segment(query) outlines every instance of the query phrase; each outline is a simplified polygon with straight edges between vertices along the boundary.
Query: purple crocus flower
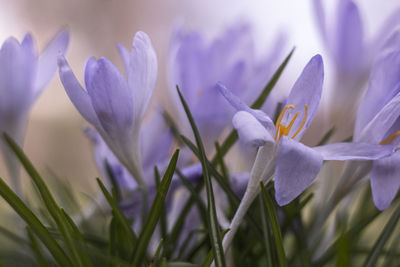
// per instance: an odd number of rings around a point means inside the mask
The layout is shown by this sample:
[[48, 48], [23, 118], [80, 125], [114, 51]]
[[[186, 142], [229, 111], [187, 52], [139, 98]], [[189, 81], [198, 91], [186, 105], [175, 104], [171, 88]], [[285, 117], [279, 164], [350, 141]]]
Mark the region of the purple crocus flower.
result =
[[286, 205], [306, 189], [314, 181], [322, 166], [323, 160], [361, 160], [378, 159], [390, 154], [394, 146], [386, 146], [363, 143], [340, 143], [316, 147], [309, 147], [299, 142], [304, 133], [312, 121], [319, 105], [322, 90], [324, 74], [322, 56], [316, 55], [309, 62], [294, 85], [287, 99], [287, 105], [283, 109], [275, 125], [269, 117], [261, 111], [251, 109], [222, 85], [217, 83], [218, 90], [238, 111], [233, 118], [233, 124], [238, 133], [241, 140], [250, 145], [260, 147], [254, 164], [246, 191], [241, 203], [231, 223], [230, 230], [224, 239], [223, 245], [226, 250], [229, 246], [245, 213], [259, 191], [259, 181], [265, 182], [274, 177], [275, 181], [276, 200], [279, 205]]
[[[397, 146], [400, 140], [398, 136], [400, 133], [400, 49], [395, 50], [386, 49], [384, 54], [374, 65], [368, 90], [361, 104], [358, 112], [354, 134], [354, 140], [364, 142], [375, 144], [393, 144]], [[396, 152], [386, 157], [379, 159], [373, 161], [370, 175], [370, 179], [373, 198], [375, 204], [378, 209], [383, 210], [387, 208], [393, 200], [400, 186], [400, 151]], [[397, 31], [388, 42], [386, 47], [391, 47], [398, 46], [400, 38], [400, 31]]]
[[[65, 53], [67, 49], [69, 40], [69, 34], [67, 30], [62, 30], [52, 39], [39, 56], [38, 54], [31, 34], [26, 34], [21, 43], [12, 37], [8, 38], [3, 44], [0, 51], [0, 131], [5, 132], [9, 135], [22, 147], [25, 134], [25, 130], [30, 109], [35, 101], [50, 81], [55, 73], [57, 68], [57, 56], [60, 52]], [[19, 161], [5, 144], [1, 141], [1, 146], [9, 173], [15, 190], [21, 195], [21, 191], [19, 177]]]
[[86, 65], [85, 76], [86, 92], [81, 86], [77, 80], [64, 57], [60, 56], [58, 62], [60, 69], [60, 78], [69, 97], [77, 109], [86, 120], [93, 125], [116, 156], [125, 166], [140, 185], [144, 188], [145, 182], [141, 161], [139, 140], [140, 136], [140, 129], [144, 114], [149, 103], [155, 87], [157, 75], [157, 58], [149, 37], [143, 32], [137, 32], [133, 41], [132, 49], [129, 53], [125, 48], [119, 46], [120, 52], [126, 68], [126, 79], [112, 63], [103, 57], [97, 60], [93, 57], [88, 60]]
[[[200, 133], [204, 140], [207, 151], [214, 146], [214, 142], [228, 125], [229, 118], [233, 115], [234, 111], [224, 100], [219, 97], [218, 92], [214, 90], [214, 86], [217, 81], [221, 81], [229, 87], [234, 93], [243, 98], [246, 103], [252, 102], [268, 81], [277, 62], [281, 57], [284, 40], [283, 36], [279, 36], [268, 54], [261, 58], [255, 54], [254, 42], [250, 25], [242, 23], [229, 28], [210, 43], [199, 32], [185, 32], [181, 29], [176, 30], [172, 38], [168, 79], [173, 92], [175, 106], [182, 109], [176, 94], [175, 85], [179, 86], [192, 112]], [[178, 118], [182, 133], [190, 135], [191, 131], [183, 110], [177, 110]], [[269, 104], [272, 114], [274, 107]]]
[[[168, 163], [168, 158], [172, 143], [172, 134], [165, 123], [161, 114], [158, 113], [153, 115], [149, 121], [144, 126], [140, 133], [140, 151], [142, 162], [142, 167], [147, 185], [154, 185], [154, 166], [158, 166], [161, 172], [162, 172]], [[93, 146], [95, 160], [98, 167], [104, 177], [108, 176], [107, 175], [105, 167], [105, 161], [108, 163], [121, 191], [129, 193], [137, 189], [137, 184], [127, 169], [121, 164], [96, 130], [92, 128], [87, 128], [85, 132], [92, 142]]]

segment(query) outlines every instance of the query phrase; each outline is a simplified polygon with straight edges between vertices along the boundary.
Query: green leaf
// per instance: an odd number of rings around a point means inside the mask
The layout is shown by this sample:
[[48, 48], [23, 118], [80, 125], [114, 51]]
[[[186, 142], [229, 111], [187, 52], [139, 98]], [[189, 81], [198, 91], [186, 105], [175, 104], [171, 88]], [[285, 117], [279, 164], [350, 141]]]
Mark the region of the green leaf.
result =
[[203, 176], [205, 181], [207, 197], [208, 205], [208, 216], [209, 214], [208, 222], [210, 230], [209, 232], [214, 255], [215, 257], [215, 262], [217, 267], [224, 267], [226, 266], [224, 254], [218, 220], [217, 218], [212, 184], [206, 157], [204, 149], [199, 132], [193, 118], [189, 108], [179, 89], [177, 85], [177, 91], [179, 95], [180, 99], [190, 123], [195, 137], [200, 157], [200, 159], [203, 171]]
[[400, 203], [396, 208], [389, 220], [385, 226], [377, 240], [374, 245], [370, 253], [363, 266], [367, 266], [368, 267], [372, 266], [376, 266], [376, 263], [386, 243], [391, 236], [395, 229], [400, 218]]
[[153, 256], [152, 266], [157, 267], [159, 258], [160, 256], [163, 243], [163, 239], [161, 239], [155, 253], [154, 258]]
[[29, 227], [27, 227], [28, 239], [29, 237], [31, 247], [34, 254], [39, 265], [45, 267], [45, 266], [49, 266], [49, 264], [47, 261], [43, 251], [42, 250], [42, 249], [36, 238]]
[[[202, 267], [206, 267], [210, 266], [214, 258], [213, 250], [210, 250], [208, 254], [202, 265]], [[223, 231], [221, 235], [221, 239], [223, 239], [225, 235], [230, 229], [229, 228], [224, 231]]]
[[[160, 215], [160, 231], [161, 237], [164, 241], [167, 237], [167, 234], [168, 224], [166, 212], [165, 207], [165, 205], [164, 204]], [[158, 189], [160, 185], [160, 174], [158, 169], [156, 165], [154, 168], [155, 181]]]
[[42, 198], [42, 200], [51, 216], [55, 222], [60, 232], [63, 237], [65, 244], [70, 254], [72, 260], [75, 266], [80, 266], [84, 267], [83, 257], [77, 244], [74, 239], [72, 231], [69, 226], [59, 207], [56, 203], [53, 197], [44, 181], [27, 157], [19, 146], [4, 132], [4, 138], [7, 143], [17, 156], [39, 191]]
[[7, 185], [0, 177], [0, 194], [5, 200], [14, 210], [28, 225], [31, 229], [42, 242], [46, 247], [52, 255], [56, 262], [61, 266], [74, 266], [70, 260], [66, 254], [52, 236], [46, 228], [40, 221], [32, 212], [19, 198]]
[[265, 205], [267, 209], [268, 214], [270, 218], [271, 225], [277, 251], [279, 262], [279, 266], [284, 267], [288, 266], [287, 265], [286, 257], [283, 245], [283, 242], [280, 229], [279, 224], [277, 217], [272, 200], [269, 194], [265, 188], [262, 182], [260, 182], [260, 185]]
[[97, 181], [101, 190], [103, 193], [111, 208], [112, 208], [113, 216], [121, 227], [127, 238], [130, 243], [130, 247], [133, 249], [137, 241], [137, 237], [132, 229], [130, 224], [125, 216], [119, 207], [117, 202], [116, 201], [108, 191], [104, 185], [98, 177]]
[[267, 263], [266, 267], [267, 266], [273, 267], [273, 261], [271, 248], [270, 239], [271, 241], [270, 231], [267, 220], [266, 219], [265, 207], [263, 204], [263, 199], [261, 193], [258, 198], [259, 198], [260, 205], [259, 206], [261, 218], [263, 234], [263, 242], [266, 253]]
[[156, 226], [159, 218], [162, 211], [165, 199], [174, 174], [176, 165], [178, 160], [179, 150], [177, 150], [172, 157], [160, 185], [157, 189], [157, 193], [142, 229], [135, 247], [134, 252], [132, 255], [132, 262], [133, 266], [140, 266], [140, 264], [145, 255], [148, 245], [148, 244]]

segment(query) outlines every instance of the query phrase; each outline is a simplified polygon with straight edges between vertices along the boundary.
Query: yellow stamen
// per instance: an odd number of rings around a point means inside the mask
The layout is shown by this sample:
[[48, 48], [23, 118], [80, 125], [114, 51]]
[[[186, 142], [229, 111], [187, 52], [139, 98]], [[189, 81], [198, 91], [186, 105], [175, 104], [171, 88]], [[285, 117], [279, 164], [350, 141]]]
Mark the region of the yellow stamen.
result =
[[306, 103], [304, 106], [305, 112], [305, 116], [304, 114], [303, 120], [300, 126], [293, 136], [291, 137], [293, 138], [300, 132], [304, 125], [306, 121], [308, 113], [308, 106]]
[[395, 139], [399, 134], [400, 136], [400, 130], [397, 131], [390, 136], [384, 140], [379, 143], [383, 145], [388, 144], [395, 140]]
[[288, 108], [292, 109], [296, 108], [292, 105], [288, 105], [284, 107], [279, 116], [276, 123], [275, 127], [276, 129], [275, 140], [277, 140], [278, 134], [280, 132], [280, 128], [282, 119], [285, 112]]
[[[296, 108], [292, 105], [288, 105], [283, 108], [277, 120], [275, 127], [276, 128], [275, 139], [276, 141], [280, 139], [282, 135], [283, 135], [287, 136], [289, 133], [293, 125], [299, 114], [299, 112], [296, 112], [296, 113], [293, 117], [290, 122], [287, 126], [285, 126], [281, 124], [284, 114], [285, 113], [287, 109], [292, 109]], [[299, 128], [292, 137], [293, 138], [300, 132], [304, 125], [306, 121], [308, 112], [308, 106], [304, 104], [305, 114], [303, 120]]]

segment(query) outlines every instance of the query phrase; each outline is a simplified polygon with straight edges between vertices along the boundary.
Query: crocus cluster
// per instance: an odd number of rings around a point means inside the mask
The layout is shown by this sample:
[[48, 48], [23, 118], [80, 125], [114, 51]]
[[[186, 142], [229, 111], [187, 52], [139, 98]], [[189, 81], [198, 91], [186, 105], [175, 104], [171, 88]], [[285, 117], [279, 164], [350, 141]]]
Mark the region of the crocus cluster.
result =
[[[318, 54], [312, 57], [302, 70], [285, 99], [283, 107], [278, 106], [272, 95], [261, 109], [253, 109], [250, 105], [262, 92], [280, 61], [285, 41], [280, 37], [276, 38], [274, 46], [261, 57], [257, 55], [250, 25], [243, 23], [234, 25], [212, 40], [207, 40], [201, 33], [184, 31], [180, 27], [173, 32], [167, 66], [167, 83], [162, 94], [171, 96], [172, 112], [164, 110], [160, 103], [150, 105], [158, 76], [158, 60], [149, 35], [140, 31], [135, 34], [131, 48], [118, 47], [124, 67], [122, 72], [106, 58], [88, 58], [84, 72], [84, 87], [76, 78], [66, 59], [69, 36], [67, 31], [60, 31], [41, 54], [37, 55], [31, 34], [26, 35], [21, 43], [12, 38], [6, 40], [0, 50], [0, 130], [13, 137], [19, 145], [23, 144], [24, 134], [30, 108], [53, 76], [58, 66], [61, 83], [74, 106], [90, 125], [85, 131], [93, 146], [95, 160], [103, 178], [109, 177], [121, 193], [119, 206], [129, 218], [134, 218], [133, 229], [140, 228], [158, 191], [159, 174], [165, 172], [174, 147], [186, 143], [172, 178], [169, 194], [164, 204], [167, 210], [175, 210], [166, 215], [172, 221], [176, 220], [176, 206], [181, 207], [188, 199], [180, 193], [183, 189], [200, 190], [206, 159], [200, 164], [196, 157], [202, 150], [190, 147], [190, 126], [188, 117], [177, 97], [175, 86], [181, 87], [183, 97], [188, 104], [205, 146], [206, 157], [212, 155], [215, 142], [225, 136], [227, 130], [233, 129], [238, 135], [239, 142], [257, 152], [251, 168], [241, 174], [230, 170], [229, 156], [220, 159], [221, 171], [230, 181], [231, 194], [241, 199], [232, 219], [226, 210], [227, 204], [224, 194], [215, 194], [219, 225], [229, 229], [222, 240], [223, 250], [228, 249], [251, 205], [260, 192], [260, 184], [273, 184], [276, 204], [286, 206], [300, 196], [318, 177], [322, 168], [331, 161], [342, 161], [344, 166], [328, 205], [333, 209], [347, 193], [352, 192], [367, 176], [370, 181], [374, 204], [380, 210], [388, 209], [400, 187], [400, 43], [400, 31], [392, 31], [398, 17], [396, 12], [372, 41], [364, 39], [362, 20], [356, 4], [349, 0], [338, 0], [334, 23], [328, 23], [321, 0], [314, 0], [313, 4], [323, 42], [334, 65], [334, 105], [343, 104], [344, 112], [355, 114], [355, 123], [351, 124], [351, 118], [344, 118], [352, 128], [352, 138], [342, 142], [326, 139], [323, 144], [311, 145], [303, 143], [302, 139], [316, 117], [323, 92], [325, 73], [323, 56]], [[0, 142], [15, 189], [22, 197], [19, 181], [19, 165], [7, 146]], [[188, 219], [191, 229], [198, 225], [199, 211], [192, 210]], [[211, 176], [218, 177], [219, 169], [210, 161]], [[211, 182], [209, 187], [219, 193], [220, 188]], [[364, 84], [368, 84], [365, 95], [361, 98]], [[334, 127], [341, 127], [339, 119]]]

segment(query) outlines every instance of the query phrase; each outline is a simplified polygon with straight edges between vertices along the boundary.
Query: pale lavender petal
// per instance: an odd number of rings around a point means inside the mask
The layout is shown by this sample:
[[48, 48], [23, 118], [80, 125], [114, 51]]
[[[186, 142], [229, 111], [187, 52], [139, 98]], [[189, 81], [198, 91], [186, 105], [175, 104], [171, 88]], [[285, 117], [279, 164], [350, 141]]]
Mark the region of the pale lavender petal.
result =
[[0, 99], [0, 108], [1, 116], [13, 116], [17, 116], [21, 113], [26, 112], [30, 108], [33, 101], [33, 90], [32, 86], [36, 68], [36, 58], [32, 53], [31, 49], [21, 46], [15, 38], [8, 38], [3, 44], [0, 51], [0, 89], [2, 96]]
[[295, 140], [300, 140], [305, 131], [309, 126], [313, 119], [318, 108], [321, 96], [324, 77], [324, 69], [322, 57], [319, 55], [315, 55], [308, 63], [303, 70], [293, 87], [287, 99], [287, 105], [293, 105], [295, 109], [288, 109], [286, 113], [290, 115], [284, 117], [281, 124], [287, 125], [296, 113], [299, 112], [299, 114], [293, 125], [289, 134], [291, 136], [299, 129], [305, 114], [305, 104], [308, 108], [307, 115], [305, 123], [300, 132], [296, 135]]
[[[396, 122], [400, 115], [400, 92], [393, 98], [393, 99], [382, 108], [379, 112], [365, 127], [362, 131], [359, 137], [359, 140], [364, 142], [377, 143], [384, 141], [384, 137], [387, 136], [388, 132]], [[400, 91], [400, 83], [399, 82], [397, 91]]]
[[90, 98], [88, 94], [82, 87], [79, 82], [76, 78], [66, 60], [62, 54], [58, 58], [59, 73], [60, 79], [63, 85], [68, 96], [73, 104], [83, 117], [95, 127], [101, 127], [96, 114], [92, 106]]
[[396, 152], [390, 156], [374, 161], [372, 169], [370, 178], [373, 200], [376, 206], [379, 210], [383, 210], [389, 207], [389, 206], [395, 197], [398, 191], [400, 184], [400, 153]]
[[314, 14], [316, 18], [317, 22], [317, 25], [316, 25], [323, 40], [325, 44], [325, 45], [329, 45], [328, 42], [327, 34], [326, 19], [325, 12], [321, 0], [313, 0], [312, 2]]
[[280, 150], [277, 158], [275, 174], [275, 181], [276, 201], [281, 206], [288, 204], [305, 190], [314, 180], [319, 172], [323, 162], [322, 155], [311, 148], [304, 145], [290, 138], [283, 136], [280, 141]]
[[312, 148], [321, 154], [324, 160], [337, 160], [341, 161], [348, 160], [375, 160], [389, 155], [394, 151], [394, 146], [390, 145], [385, 145], [362, 143], [335, 143], [322, 146], [314, 147]]
[[23, 47], [32, 53], [36, 58], [36, 53], [34, 41], [32, 35], [29, 33], [27, 33], [24, 37], [21, 43], [22, 48]]
[[265, 145], [266, 142], [270, 142], [275, 143], [274, 139], [262, 124], [251, 114], [245, 111], [239, 111], [233, 116], [232, 123], [234, 127], [238, 132], [239, 138], [244, 144], [248, 146], [259, 147]]
[[158, 67], [157, 62], [157, 58], [150, 39], [145, 33], [140, 31], [136, 33], [133, 41], [132, 50], [130, 56], [128, 74], [128, 84], [133, 94], [133, 104], [135, 120], [135, 123], [141, 121], [149, 103], [154, 91], [157, 77], [157, 71]]
[[53, 76], [56, 72], [57, 68], [57, 57], [61, 54], [65, 54], [68, 47], [69, 41], [69, 31], [64, 29], [57, 33], [55, 37], [51, 40], [39, 57], [37, 75], [34, 87], [36, 91], [36, 95], [40, 94], [40, 93], [50, 81]]
[[85, 83], [94, 109], [101, 124], [106, 131], [110, 133], [115, 131], [122, 132], [121, 133], [131, 128], [133, 124], [133, 105], [132, 94], [128, 87], [125, 79], [119, 71], [111, 62], [104, 58], [100, 58], [97, 62], [90, 60], [88, 62], [85, 75]]
[[400, 87], [398, 85], [400, 81], [400, 50], [398, 50], [387, 54], [384, 58], [380, 58], [373, 68], [371, 75], [369, 87], [358, 110], [354, 135], [356, 140], [358, 140], [362, 130], [393, 97], [400, 91]]
[[128, 50], [121, 44], [118, 44], [117, 47], [120, 54], [122, 60], [124, 64], [126, 74], [128, 72], [130, 59], [130, 54]]
[[364, 36], [362, 23], [358, 8], [354, 2], [350, 0], [340, 0], [338, 5], [336, 23], [335, 36], [333, 46], [333, 52], [336, 63], [340, 70], [349, 74], [354, 73], [359, 73], [364, 63]]
[[[381, 53], [382, 53], [382, 50], [388, 51], [389, 46], [388, 45], [388, 36], [390, 36], [390, 38], [394, 37], [393, 33], [395, 28], [396, 29], [398, 33], [398, 28], [400, 24], [400, 8], [396, 8], [387, 18], [373, 39], [369, 44], [370, 50], [372, 54]], [[395, 46], [396, 42], [392, 42], [390, 43], [394, 46], [390, 47], [396, 49], [399, 48]], [[382, 42], [385, 41], [386, 43], [384, 48], [382, 48]], [[398, 34], [397, 37], [399, 37]], [[394, 39], [391, 40], [394, 41]]]
[[217, 82], [215, 90], [219, 90], [219, 91], [233, 107], [239, 111], [245, 111], [251, 114], [256, 118], [263, 123], [270, 132], [274, 132], [275, 128], [274, 124], [267, 114], [266, 115], [263, 111], [259, 110], [252, 109], [239, 98], [236, 96], [230, 91], [222, 84]]

